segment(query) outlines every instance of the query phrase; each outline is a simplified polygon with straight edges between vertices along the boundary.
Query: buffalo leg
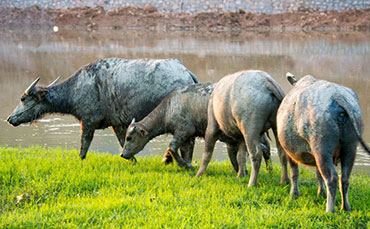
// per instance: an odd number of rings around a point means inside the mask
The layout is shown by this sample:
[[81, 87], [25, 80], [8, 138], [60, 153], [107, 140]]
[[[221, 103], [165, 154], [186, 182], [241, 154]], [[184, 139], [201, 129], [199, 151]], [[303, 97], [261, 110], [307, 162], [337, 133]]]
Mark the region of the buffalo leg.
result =
[[[251, 173], [248, 185], [249, 187], [253, 186], [257, 186], [257, 180], [261, 163], [262, 156], [262, 152], [260, 147], [256, 147], [261, 143], [260, 134], [260, 130], [263, 128], [258, 128], [258, 125], [255, 123], [251, 124], [254, 126], [249, 125], [249, 122], [242, 122], [241, 131], [243, 135], [246, 148], [247, 148], [251, 162], [252, 170], [251, 168]], [[251, 117], [251, 120], [256, 120], [255, 118]]]
[[280, 144], [278, 140], [276, 142], [278, 154], [281, 166], [282, 172], [281, 170], [281, 174], [280, 183], [283, 184], [288, 184], [289, 182], [288, 172], [287, 165], [287, 157]]
[[167, 165], [168, 164], [174, 163], [173, 162], [173, 158], [171, 154], [167, 149], [163, 156], [162, 161], [163, 163]]
[[164, 154], [162, 158], [162, 163], [164, 163], [166, 165], [173, 163], [173, 159], [172, 155], [168, 149], [167, 149]]
[[194, 147], [195, 143], [195, 139], [196, 138], [192, 137], [187, 140], [186, 141], [180, 148], [181, 156], [187, 163], [191, 163], [192, 162]]
[[213, 152], [215, 144], [218, 139], [219, 133], [220, 135], [220, 130], [217, 122], [214, 117], [213, 112], [213, 107], [211, 101], [208, 108], [208, 119], [206, 131], [205, 136], [205, 150], [202, 156], [202, 160], [201, 165], [196, 175], [198, 177], [199, 177], [205, 173], [208, 165], [212, 157]]
[[123, 147], [125, 142], [125, 137], [127, 128], [125, 128], [121, 126], [112, 126], [112, 128], [118, 140], [121, 147]]
[[327, 188], [327, 200], [326, 211], [329, 212], [334, 212], [335, 210], [335, 201], [337, 186], [338, 180], [338, 176], [335, 170], [334, 164], [333, 163], [332, 154], [327, 151], [316, 152], [318, 151], [314, 152], [313, 151], [318, 168], [326, 184]]
[[81, 159], [85, 159], [90, 145], [93, 138], [95, 129], [93, 128], [88, 128], [84, 126], [83, 125], [82, 131], [81, 142], [80, 153], [80, 157]]
[[246, 146], [244, 142], [243, 142], [239, 145], [239, 149], [237, 153], [238, 173], [237, 176], [239, 178], [245, 177], [247, 173], [246, 164], [247, 150]]
[[270, 172], [274, 171], [273, 170], [271, 159], [271, 155], [269, 143], [265, 134], [262, 134], [261, 137], [261, 142], [260, 146], [262, 150], [262, 155], [264, 159], [266, 167], [266, 169]]
[[168, 149], [167, 150], [168, 153], [170, 153], [180, 167], [183, 167], [192, 168], [192, 167], [191, 163], [186, 162], [178, 153], [178, 150], [181, 145], [183, 145], [187, 138], [188, 137], [179, 136], [175, 134], [174, 138], [172, 140]]
[[325, 183], [317, 167], [316, 169], [316, 175], [319, 185], [317, 194], [319, 195], [326, 196], [325, 187]]
[[288, 158], [289, 166], [290, 164], [291, 178], [291, 187], [290, 194], [294, 196], [298, 196], [299, 194], [298, 181], [299, 175], [299, 171], [298, 164], [295, 162], [290, 158]]
[[[169, 147], [165, 153], [162, 161], [165, 163], [171, 163], [173, 158], [177, 163], [180, 167], [193, 168], [191, 164], [191, 161], [195, 142], [195, 138], [194, 137], [190, 137], [188, 136], [193, 136], [195, 132], [195, 127], [190, 124], [183, 123], [184, 128], [179, 128], [179, 131], [176, 131], [172, 140]], [[181, 158], [179, 154], [178, 153], [178, 149], [180, 148], [182, 154], [183, 154]], [[186, 128], [186, 131], [182, 130]], [[187, 155], [186, 157], [183, 156]], [[185, 152], [188, 151], [190, 152]]]
[[287, 158], [286, 154], [280, 144], [277, 133], [276, 125], [274, 122], [272, 128], [276, 144], [277, 148], [277, 150], [281, 166], [282, 171], [281, 172], [280, 182], [281, 184], [285, 184], [289, 183], [289, 181], [287, 169]]
[[341, 171], [342, 173], [340, 179], [340, 190], [342, 201], [341, 210], [350, 211], [351, 211], [348, 198], [348, 192], [350, 173], [351, 173], [355, 158], [356, 151], [357, 141], [353, 141], [352, 144], [344, 145], [341, 150]]
[[239, 148], [239, 144], [236, 144], [226, 143], [227, 151], [229, 158], [235, 172], [238, 173], [238, 168], [239, 170], [237, 159], [237, 155]]

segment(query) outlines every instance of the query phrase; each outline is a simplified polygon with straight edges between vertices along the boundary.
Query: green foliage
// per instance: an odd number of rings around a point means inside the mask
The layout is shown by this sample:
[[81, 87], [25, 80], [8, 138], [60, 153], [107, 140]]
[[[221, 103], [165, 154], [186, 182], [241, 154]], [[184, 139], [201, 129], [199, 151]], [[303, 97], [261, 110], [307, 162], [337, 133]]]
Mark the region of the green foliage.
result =
[[313, 172], [301, 168], [300, 185], [301, 196], [293, 199], [289, 194], [290, 185], [279, 185], [280, 167], [276, 164], [271, 175], [262, 167], [257, 188], [247, 188], [248, 178], [237, 179], [235, 174], [231, 173], [231, 166], [229, 162], [211, 163], [205, 177], [195, 178], [195, 171], [181, 169], [175, 165], [164, 166], [158, 157], [139, 158], [135, 165], [122, 159], [117, 155], [90, 152], [86, 160], [80, 161], [77, 150], [47, 149], [36, 147], [29, 148], [0, 148], [0, 227], [117, 227], [212, 228], [279, 227], [352, 228], [363, 228], [370, 227], [370, 177], [366, 175], [352, 174], [349, 192], [350, 205], [354, 210], [350, 213], [340, 211], [340, 197], [339, 189], [337, 195], [336, 214], [325, 214], [326, 199], [316, 195], [317, 183]]

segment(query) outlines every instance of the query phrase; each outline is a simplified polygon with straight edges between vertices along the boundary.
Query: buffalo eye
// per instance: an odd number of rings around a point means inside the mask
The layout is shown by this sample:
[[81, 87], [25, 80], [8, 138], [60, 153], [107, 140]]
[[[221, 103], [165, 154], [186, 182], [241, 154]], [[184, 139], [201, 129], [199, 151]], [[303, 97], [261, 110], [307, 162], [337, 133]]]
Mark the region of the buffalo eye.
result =
[[132, 140], [132, 138], [133, 137], [129, 136], [125, 139], [128, 141]]
[[21, 97], [21, 102], [24, 102], [25, 101], [25, 97]]

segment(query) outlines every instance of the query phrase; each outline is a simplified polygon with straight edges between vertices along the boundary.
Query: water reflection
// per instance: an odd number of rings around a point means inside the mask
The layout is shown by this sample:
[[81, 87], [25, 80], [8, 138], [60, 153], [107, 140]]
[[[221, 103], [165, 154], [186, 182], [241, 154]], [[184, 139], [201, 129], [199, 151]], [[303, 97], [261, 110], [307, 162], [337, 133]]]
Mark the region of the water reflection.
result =
[[[370, 34], [357, 32], [316, 32], [312, 33], [298, 32], [220, 32], [216, 33], [181, 31], [118, 31], [110, 30], [93, 32], [79, 31], [61, 31], [57, 33], [22, 31], [3, 31], [0, 40], [0, 118], [4, 120], [16, 106], [23, 91], [37, 76], [41, 76], [40, 84], [48, 84], [60, 75], [64, 80], [82, 66], [97, 59], [109, 57], [138, 58], [178, 58], [203, 82], [216, 82], [224, 75], [244, 69], [260, 69], [266, 71], [278, 80], [287, 92], [290, 88], [284, 75], [288, 71], [295, 73], [298, 78], [307, 74], [339, 83], [352, 88], [358, 93], [366, 127], [364, 135], [366, 142], [370, 142], [370, 101], [367, 96], [370, 86]], [[0, 121], [0, 144], [12, 146], [43, 145], [54, 147], [78, 148], [80, 139], [80, 126], [71, 116], [48, 116], [37, 125], [30, 126], [24, 125], [16, 128], [10, 127], [5, 121]], [[117, 153], [120, 148], [114, 135], [109, 129], [96, 132], [90, 150]], [[162, 136], [151, 141], [142, 154], [163, 154], [171, 136]], [[360, 150], [357, 159], [357, 169], [370, 165], [370, 158]], [[221, 160], [227, 159], [223, 144], [217, 144], [215, 158]], [[198, 141], [195, 156], [199, 159], [203, 150], [202, 141]]]

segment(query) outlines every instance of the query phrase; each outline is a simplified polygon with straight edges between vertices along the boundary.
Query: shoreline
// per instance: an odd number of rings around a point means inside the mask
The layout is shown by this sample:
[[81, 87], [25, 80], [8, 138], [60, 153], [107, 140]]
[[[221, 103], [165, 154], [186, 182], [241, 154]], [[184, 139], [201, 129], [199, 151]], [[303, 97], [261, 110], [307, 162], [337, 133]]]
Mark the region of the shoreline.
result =
[[49, 29], [55, 27], [66, 29], [83, 29], [88, 30], [111, 29], [117, 30], [126, 29], [172, 30], [219, 31], [268, 31], [272, 30], [283, 31], [293, 31], [297, 30], [310, 31], [370, 31], [370, 9], [362, 10], [330, 11], [301, 11], [276, 14], [256, 14], [239, 9], [239, 12], [208, 12], [194, 14], [190, 13], [172, 13], [160, 12], [153, 6], [146, 6], [142, 8], [128, 6], [124, 7], [107, 10], [100, 6], [94, 7], [81, 7], [57, 9], [45, 8], [41, 8], [36, 5], [24, 8], [10, 7], [4, 5], [0, 5], [0, 29], [14, 29], [27, 27], [33, 29]]

